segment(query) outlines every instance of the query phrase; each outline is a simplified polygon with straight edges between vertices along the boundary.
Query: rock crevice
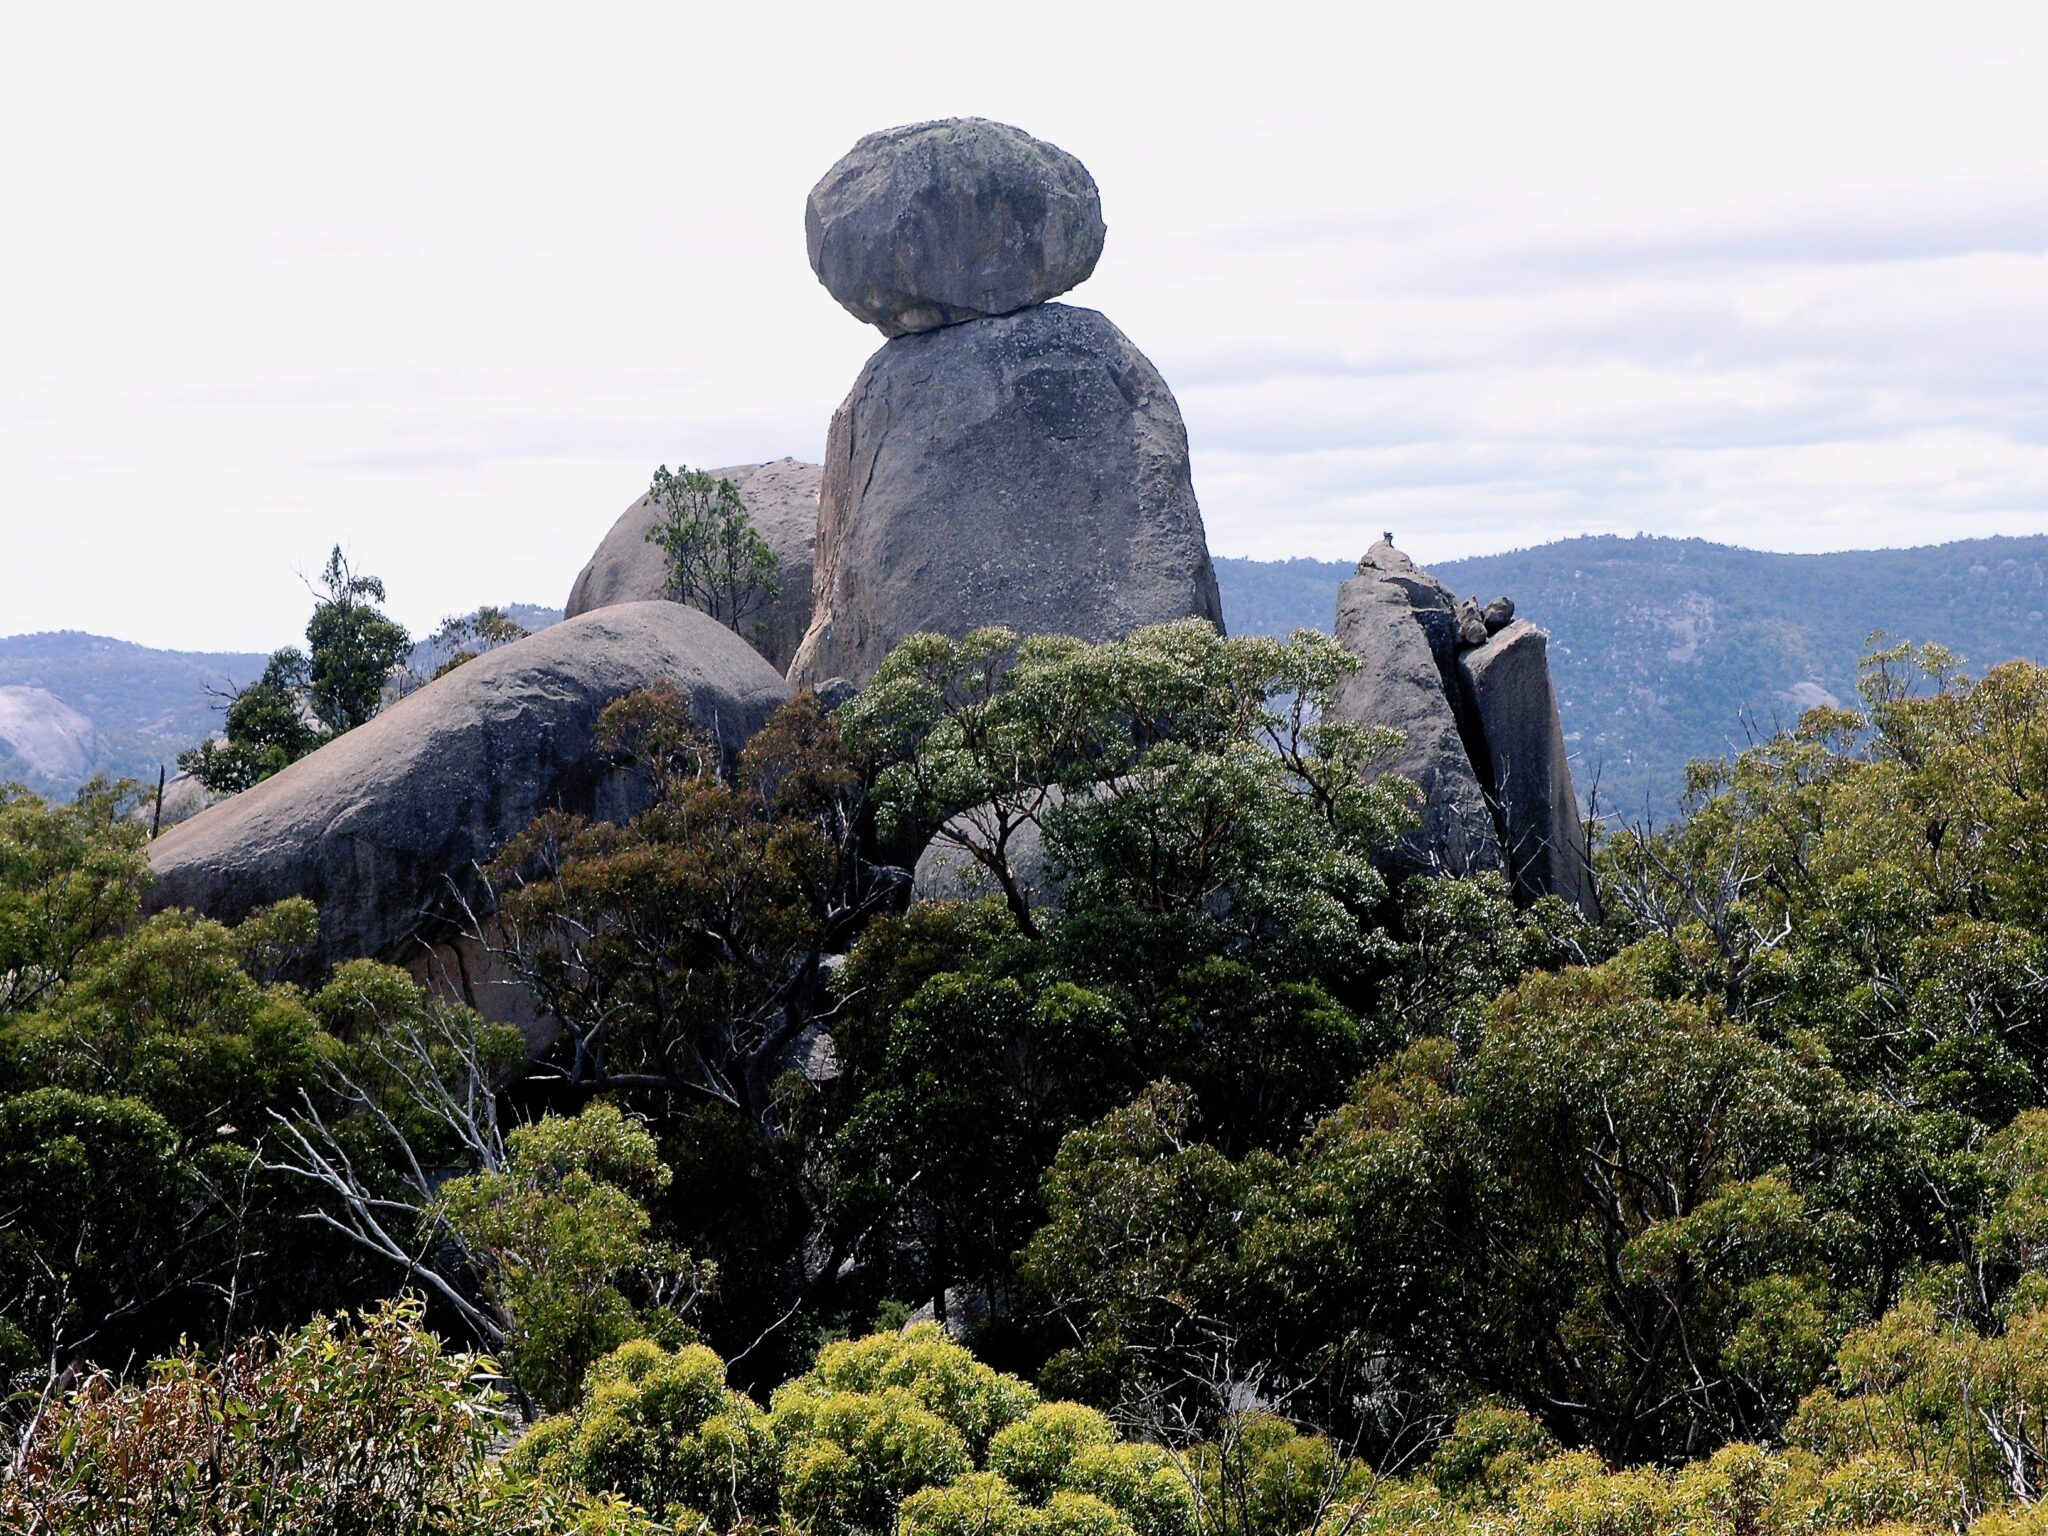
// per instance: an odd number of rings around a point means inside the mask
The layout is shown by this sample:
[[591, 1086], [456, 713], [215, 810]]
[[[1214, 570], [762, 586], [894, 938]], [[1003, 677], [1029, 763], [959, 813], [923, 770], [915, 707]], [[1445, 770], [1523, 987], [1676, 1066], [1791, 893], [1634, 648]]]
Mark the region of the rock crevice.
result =
[[1336, 636], [1361, 666], [1339, 684], [1333, 706], [1337, 719], [1398, 728], [1405, 741], [1386, 766], [1417, 784], [1422, 799], [1420, 824], [1386, 861], [1394, 874], [1501, 872], [1522, 901], [1555, 894], [1597, 917], [1585, 828], [1572, 783], [1543, 631], [1514, 617], [1514, 604], [1503, 597], [1485, 606], [1462, 600], [1386, 540], [1374, 544], [1339, 593]]

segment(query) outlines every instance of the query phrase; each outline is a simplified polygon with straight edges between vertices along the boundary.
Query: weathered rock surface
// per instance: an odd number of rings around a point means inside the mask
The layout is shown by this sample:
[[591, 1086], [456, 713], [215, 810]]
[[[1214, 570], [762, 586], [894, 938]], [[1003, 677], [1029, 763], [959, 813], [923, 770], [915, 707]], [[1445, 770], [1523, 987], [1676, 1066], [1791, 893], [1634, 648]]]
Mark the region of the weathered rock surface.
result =
[[22, 685], [0, 686], [0, 766], [0, 780], [15, 769], [28, 776], [52, 782], [75, 782], [88, 776], [98, 748], [98, 734], [90, 719], [44, 688]]
[[1456, 712], [1456, 648], [1459, 630], [1456, 603], [1450, 592], [1383, 540], [1361, 561], [1357, 575], [1339, 589], [1336, 638], [1361, 664], [1337, 685], [1332, 712], [1339, 720], [1400, 729], [1406, 742], [1384, 767], [1414, 782], [1422, 793], [1421, 823], [1386, 860], [1396, 878], [1427, 872], [1459, 874], [1506, 870], [1499, 835]]
[[442, 939], [460, 896], [474, 900], [481, 891], [475, 869], [544, 809], [615, 815], [633, 810], [637, 786], [599, 761], [591, 749], [598, 715], [612, 699], [667, 679], [683, 690], [697, 719], [734, 753], [789, 694], [783, 679], [733, 633], [703, 613], [674, 603], [643, 601], [589, 612], [466, 663], [274, 777], [171, 828], [149, 847], [156, 879], [148, 898], [152, 907], [186, 906], [228, 922], [285, 897], [308, 896], [321, 910], [317, 966], [357, 956], [409, 959], [422, 941]]
[[823, 177], [808, 197], [805, 220], [808, 255], [819, 280], [847, 310], [892, 337], [1015, 311], [1051, 299], [1086, 280], [1100, 256], [1105, 236], [1097, 186], [1075, 157], [1014, 127], [974, 117], [904, 125], [866, 136]]
[[1498, 871], [1507, 874], [1519, 900], [1557, 894], [1597, 918], [1598, 907], [1542, 630], [1513, 618], [1513, 603], [1502, 597], [1481, 608], [1462, 600], [1392, 546], [1389, 537], [1374, 545], [1339, 592], [1337, 638], [1361, 664], [1336, 690], [1333, 713], [1341, 720], [1399, 728], [1407, 740], [1386, 767], [1414, 781], [1423, 793], [1422, 824], [1385, 862], [1396, 879], [1417, 873]]
[[1556, 895], [1595, 915], [1597, 908], [1583, 823], [1571, 778], [1563, 729], [1547, 662], [1547, 634], [1525, 621], [1514, 621], [1458, 659], [1463, 690], [1484, 741], [1486, 786], [1498, 817], [1509, 870], [1518, 896], [1525, 901], [1546, 894]]
[[[821, 467], [785, 458], [758, 465], [733, 466], [708, 472], [737, 484], [754, 525], [779, 558], [781, 591], [763, 610], [745, 620], [748, 641], [779, 671], [786, 670], [808, 626], [812, 610], [813, 552], [817, 535]], [[566, 618], [616, 604], [667, 598], [667, 554], [646, 537], [656, 520], [657, 508], [645, 495], [622, 513], [574, 582], [565, 607]]]
[[[1005, 894], [998, 878], [955, 840], [937, 833], [918, 856], [913, 875], [913, 899], [974, 901]], [[1007, 844], [1009, 874], [1021, 897], [1034, 908], [1059, 906], [1059, 883], [1037, 822], [1027, 822], [1011, 830]], [[992, 846], [996, 835], [992, 805], [982, 805], [961, 813], [948, 823], [984, 846]], [[1046, 813], [1063, 804], [1066, 793], [1056, 785], [1046, 787]]]
[[820, 504], [815, 612], [789, 676], [799, 687], [837, 674], [864, 685], [895, 642], [930, 630], [957, 636], [990, 623], [1101, 642], [1146, 624], [1195, 615], [1222, 626], [1221, 606], [1190, 477], [1185, 429], [1172, 394], [1148, 360], [1105, 317], [1085, 309], [1045, 304], [1011, 315], [892, 340], [872, 357], [831, 423]]

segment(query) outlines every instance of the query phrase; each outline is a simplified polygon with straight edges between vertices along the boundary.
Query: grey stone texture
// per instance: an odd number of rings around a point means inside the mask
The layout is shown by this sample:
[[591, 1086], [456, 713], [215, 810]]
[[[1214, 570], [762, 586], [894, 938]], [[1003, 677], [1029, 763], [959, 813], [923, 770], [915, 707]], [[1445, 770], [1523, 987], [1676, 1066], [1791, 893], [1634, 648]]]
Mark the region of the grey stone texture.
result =
[[1336, 638], [1361, 664], [1336, 687], [1332, 712], [1339, 720], [1398, 729], [1406, 741], [1385, 767], [1414, 782], [1422, 794], [1421, 823], [1387, 859], [1396, 877], [1432, 872], [1459, 874], [1506, 870], [1499, 834], [1455, 713], [1458, 618], [1452, 594], [1383, 540], [1360, 563], [1358, 574], [1339, 588]]
[[600, 608], [469, 661], [271, 778], [192, 817], [150, 844], [151, 908], [187, 907], [230, 923], [286, 897], [307, 896], [320, 907], [319, 941], [308, 968], [364, 956], [400, 961], [415, 958], [421, 944], [445, 941], [462, 902], [482, 900], [479, 867], [537, 815], [549, 809], [615, 815], [637, 810], [641, 787], [593, 752], [594, 730], [603, 707], [622, 695], [667, 680], [685, 692], [694, 717], [734, 753], [789, 695], [781, 676], [728, 629], [696, 610], [664, 601]]
[[1337, 638], [1361, 665], [1337, 687], [1332, 713], [1344, 721], [1395, 727], [1406, 743], [1386, 766], [1417, 784], [1422, 794], [1421, 825], [1386, 859], [1390, 874], [1502, 872], [1522, 902], [1555, 894], [1597, 918], [1598, 906], [1542, 630], [1512, 618], [1513, 603], [1501, 597], [1482, 610], [1452, 593], [1383, 538], [1360, 562], [1357, 575], [1339, 590]]
[[821, 282], [848, 311], [892, 337], [1008, 313], [1051, 299], [1086, 280], [1101, 254], [1105, 233], [1097, 187], [1084, 166], [1070, 154], [1007, 125], [975, 117], [905, 125], [865, 136], [814, 187], [806, 204], [805, 225], [809, 261]]
[[[763, 610], [743, 620], [747, 640], [779, 671], [786, 670], [810, 622], [812, 603], [813, 555], [817, 534], [821, 466], [784, 458], [757, 465], [728, 466], [708, 473], [736, 482], [754, 525], [778, 557], [781, 590]], [[566, 618], [620, 603], [662, 599], [668, 595], [667, 554], [646, 537], [658, 518], [656, 505], [644, 495], [622, 513], [576, 578], [565, 605]]]
[[1566, 745], [1547, 660], [1547, 634], [1525, 621], [1514, 621], [1459, 658], [1460, 679], [1484, 743], [1489, 792], [1499, 816], [1504, 849], [1518, 896], [1527, 901], [1544, 894], [1556, 895], [1592, 914], [1598, 914], [1583, 823], [1571, 778]]
[[[919, 855], [913, 873], [912, 893], [915, 899], [972, 901], [1005, 895], [999, 879], [955, 840], [936, 833]], [[1021, 896], [1032, 908], [1058, 907], [1061, 889], [1038, 822], [1028, 821], [1011, 830], [1006, 848], [1009, 873]], [[947, 824], [984, 846], [992, 846], [997, 836], [993, 805], [984, 804], [959, 814]], [[1046, 787], [1044, 814], [1049, 814], [1065, 802], [1065, 791], [1056, 784]]]
[[1172, 394], [1150, 362], [1103, 316], [1081, 308], [1044, 304], [1010, 315], [890, 340], [871, 358], [830, 424], [819, 515], [815, 612], [788, 676], [799, 687], [837, 675], [863, 686], [895, 643], [919, 631], [960, 636], [983, 625], [1004, 624], [1025, 633], [1069, 633], [1095, 643], [1155, 622], [1199, 615], [1222, 627], [1221, 606], [1190, 475], [1185, 428]]

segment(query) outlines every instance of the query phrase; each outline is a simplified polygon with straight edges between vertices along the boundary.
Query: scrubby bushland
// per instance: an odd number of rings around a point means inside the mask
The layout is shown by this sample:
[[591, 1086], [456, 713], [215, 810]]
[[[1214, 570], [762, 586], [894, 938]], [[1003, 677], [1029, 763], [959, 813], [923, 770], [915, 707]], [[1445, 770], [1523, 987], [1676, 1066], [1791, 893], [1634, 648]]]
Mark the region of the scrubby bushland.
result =
[[1791, 1423], [1789, 1449], [1734, 1442], [1682, 1466], [1615, 1469], [1587, 1450], [1567, 1450], [1530, 1415], [1498, 1403], [1475, 1403], [1403, 1473], [1376, 1473], [1346, 1447], [1256, 1406], [1227, 1411], [1204, 1440], [1145, 1441], [1086, 1405], [1044, 1399], [1022, 1380], [993, 1370], [930, 1325], [828, 1346], [764, 1408], [727, 1384], [725, 1366], [710, 1349], [633, 1343], [596, 1362], [578, 1406], [533, 1428], [501, 1459], [489, 1452], [509, 1421], [488, 1360], [447, 1351], [408, 1302], [251, 1341], [215, 1364], [188, 1353], [156, 1363], [147, 1380], [127, 1385], [95, 1375], [39, 1415], [0, 1489], [0, 1522], [29, 1532], [400, 1533], [620, 1536], [772, 1528], [834, 1536], [907, 1532], [1018, 1536], [1233, 1536], [1412, 1532], [1443, 1536], [1793, 1536], [1822, 1531], [2018, 1536], [2041, 1528], [2013, 1462], [1975, 1424], [1979, 1416], [2009, 1438], [2048, 1402], [2040, 1305], [2014, 1312], [2005, 1340], [1987, 1347], [1910, 1304], [1844, 1343], [1835, 1384], [1812, 1394]]
[[[1606, 839], [1603, 927], [1483, 881], [1381, 882], [1370, 857], [1405, 821], [1399, 785], [1367, 783], [1379, 738], [1322, 726], [1316, 704], [1347, 663], [1322, 639], [1230, 641], [1178, 624], [1100, 648], [1000, 634], [907, 642], [860, 700], [830, 715], [799, 699], [734, 763], [720, 762], [658, 691], [615, 705], [604, 738], [656, 801], [627, 825], [543, 819], [499, 863], [504, 952], [565, 1021], [556, 1054], [525, 1065], [514, 1042], [384, 966], [350, 964], [309, 992], [276, 982], [312, 917], [293, 902], [231, 930], [178, 913], [137, 921], [140, 851], [105, 790], [66, 807], [0, 794], [0, 1343], [15, 1374], [13, 1509], [121, 1472], [168, 1491], [144, 1512], [191, 1508], [192, 1408], [311, 1390], [277, 1363], [319, 1355], [328, 1416], [419, 1441], [454, 1531], [480, 1507], [503, 1529], [1097, 1532], [1109, 1536], [1891, 1531], [2038, 1530], [2048, 1469], [2048, 672], [2017, 664], [1969, 679], [1940, 651], [1882, 651], [1866, 664], [1863, 708], [1812, 713], [1796, 731], [1694, 772], [1682, 822]], [[985, 903], [901, 905], [899, 861], [942, 827], [999, 892]], [[389, 1351], [435, 1364], [417, 1390], [515, 1451], [455, 1453], [374, 1383]], [[215, 1429], [207, 1489], [267, 1487], [268, 1463], [236, 1462]], [[410, 1289], [425, 1307], [303, 1327], [310, 1314]], [[1042, 839], [1056, 892], [1007, 877], [1020, 828]], [[347, 1488], [356, 1472], [309, 1449], [305, 1488]], [[924, 1305], [973, 1347], [928, 1326], [856, 1338]], [[448, 1365], [427, 1327], [496, 1360]], [[48, 1529], [96, 1531], [93, 1494]]]

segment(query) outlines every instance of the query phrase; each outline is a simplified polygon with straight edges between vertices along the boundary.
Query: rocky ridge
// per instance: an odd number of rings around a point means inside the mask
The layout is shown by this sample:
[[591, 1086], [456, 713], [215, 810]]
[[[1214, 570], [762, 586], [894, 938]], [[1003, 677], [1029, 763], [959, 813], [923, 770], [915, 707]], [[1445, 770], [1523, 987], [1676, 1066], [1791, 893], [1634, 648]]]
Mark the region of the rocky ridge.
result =
[[1586, 834], [1572, 782], [1543, 631], [1514, 617], [1514, 603], [1501, 597], [1484, 606], [1462, 599], [1393, 546], [1390, 534], [1372, 546], [1338, 594], [1336, 638], [1361, 664], [1337, 688], [1333, 707], [1340, 720], [1398, 728], [1405, 740], [1385, 767], [1413, 781], [1421, 792], [1421, 823], [1388, 859], [1393, 874], [1499, 872], [1507, 876], [1520, 900], [1554, 894], [1597, 916]]

